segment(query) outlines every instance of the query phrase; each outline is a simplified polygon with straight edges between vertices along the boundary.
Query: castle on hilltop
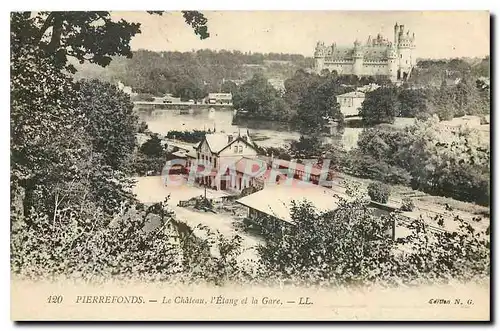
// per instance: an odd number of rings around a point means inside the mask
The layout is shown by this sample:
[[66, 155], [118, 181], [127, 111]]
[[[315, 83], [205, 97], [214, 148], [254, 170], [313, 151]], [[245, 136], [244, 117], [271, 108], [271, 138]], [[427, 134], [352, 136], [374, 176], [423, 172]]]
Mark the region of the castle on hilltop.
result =
[[404, 26], [396, 23], [394, 27], [394, 39], [392, 42], [378, 34], [376, 38], [369, 36], [364, 46], [357, 39], [352, 46], [346, 47], [338, 46], [334, 43], [328, 47], [322, 42], [317, 43], [314, 55], [315, 61], [315, 69], [318, 74], [323, 70], [335, 71], [340, 75], [344, 75], [353, 74], [359, 76], [385, 76], [394, 82], [407, 80], [411, 74], [412, 68], [416, 65], [415, 42], [415, 33], [410, 34], [409, 30], [405, 31]]

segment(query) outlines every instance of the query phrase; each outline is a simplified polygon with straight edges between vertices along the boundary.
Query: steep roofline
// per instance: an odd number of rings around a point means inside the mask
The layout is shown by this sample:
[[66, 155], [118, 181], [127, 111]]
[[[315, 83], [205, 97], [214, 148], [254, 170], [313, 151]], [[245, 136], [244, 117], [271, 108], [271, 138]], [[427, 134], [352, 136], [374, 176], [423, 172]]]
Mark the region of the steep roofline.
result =
[[237, 141], [241, 141], [245, 143], [246, 145], [252, 147], [255, 151], [256, 149], [256, 148], [246, 140], [244, 139], [240, 136], [239, 136], [235, 139], [234, 139], [223, 148], [219, 151], [214, 153], [216, 153], [218, 155], [229, 147], [235, 142]]

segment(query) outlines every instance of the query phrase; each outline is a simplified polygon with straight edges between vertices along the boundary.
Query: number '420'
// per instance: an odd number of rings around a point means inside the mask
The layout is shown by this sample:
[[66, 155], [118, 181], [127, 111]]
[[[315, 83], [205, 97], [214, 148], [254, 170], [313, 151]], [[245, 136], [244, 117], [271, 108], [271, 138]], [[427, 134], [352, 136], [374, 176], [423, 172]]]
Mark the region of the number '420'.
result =
[[59, 295], [55, 296], [49, 296], [47, 299], [47, 303], [52, 304], [58, 304], [62, 303], [63, 299], [63, 296]]

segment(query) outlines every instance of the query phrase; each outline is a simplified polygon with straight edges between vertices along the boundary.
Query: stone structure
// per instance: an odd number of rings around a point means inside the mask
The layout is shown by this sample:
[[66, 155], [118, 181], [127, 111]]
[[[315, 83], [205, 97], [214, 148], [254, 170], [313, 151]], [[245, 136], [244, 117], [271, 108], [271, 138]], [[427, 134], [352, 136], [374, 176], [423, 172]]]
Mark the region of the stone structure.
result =
[[315, 70], [318, 74], [325, 69], [331, 71], [335, 71], [340, 75], [346, 75], [353, 74], [359, 76], [384, 76], [390, 78], [391, 81], [404, 81], [410, 76], [412, 69], [416, 64], [415, 43], [415, 34], [407, 30], [405, 31], [404, 25], [399, 25], [396, 23], [394, 27], [394, 38], [392, 42], [378, 34], [376, 38], [369, 37], [364, 45], [357, 40], [354, 43], [353, 47], [348, 47], [338, 46], [334, 43], [328, 47], [322, 42], [317, 43], [314, 55], [315, 61]]
[[336, 96], [338, 104], [339, 102], [341, 112], [345, 117], [358, 116], [362, 106], [362, 104], [365, 99], [365, 93], [359, 91], [355, 91]]

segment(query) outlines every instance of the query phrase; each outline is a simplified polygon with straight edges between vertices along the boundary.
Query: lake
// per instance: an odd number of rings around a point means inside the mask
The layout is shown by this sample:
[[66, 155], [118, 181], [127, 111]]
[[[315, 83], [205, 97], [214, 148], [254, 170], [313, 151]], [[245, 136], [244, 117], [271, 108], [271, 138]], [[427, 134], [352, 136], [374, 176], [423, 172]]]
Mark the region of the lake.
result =
[[[203, 130], [215, 130], [218, 132], [244, 132], [248, 130], [250, 134], [258, 145], [264, 147], [286, 147], [293, 140], [299, 140], [300, 134], [292, 128], [289, 124], [270, 121], [254, 120], [240, 120], [238, 125], [232, 125], [234, 112], [230, 110], [219, 110], [211, 111], [207, 109], [199, 109], [187, 111], [171, 110], [165, 110], [157, 109], [152, 111], [142, 110], [138, 110], [139, 118], [147, 123], [150, 130], [156, 133], [165, 135], [168, 131], [175, 130], [180, 131]], [[333, 143], [342, 143], [346, 149], [350, 149], [356, 145], [358, 136], [362, 129], [358, 128], [346, 128], [341, 138], [342, 142], [337, 138], [327, 138], [326, 141]]]

